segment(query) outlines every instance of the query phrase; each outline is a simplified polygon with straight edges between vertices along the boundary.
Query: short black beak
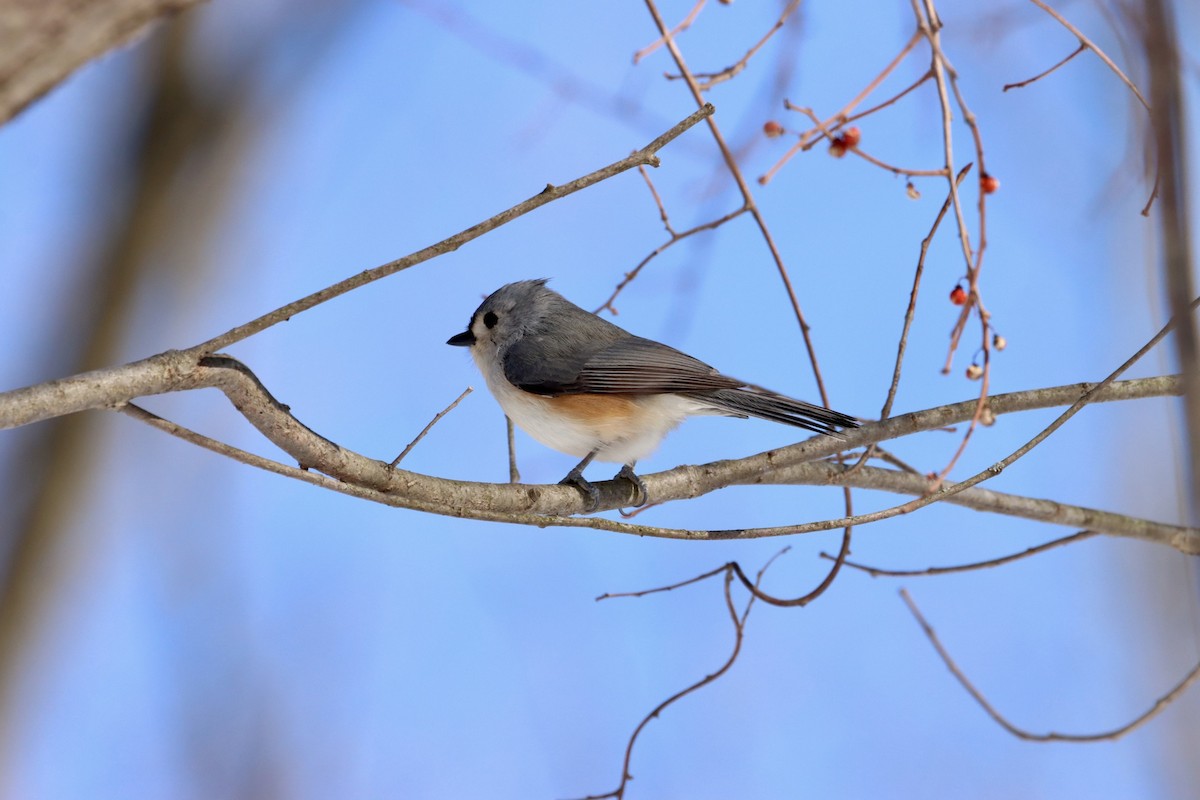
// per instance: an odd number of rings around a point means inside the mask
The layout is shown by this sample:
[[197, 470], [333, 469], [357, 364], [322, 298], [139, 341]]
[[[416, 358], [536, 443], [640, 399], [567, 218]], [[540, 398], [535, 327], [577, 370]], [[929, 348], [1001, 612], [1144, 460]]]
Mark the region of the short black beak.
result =
[[447, 340], [446, 344], [454, 346], [473, 346], [476, 342], [476, 338], [470, 330], [467, 330], [454, 336]]

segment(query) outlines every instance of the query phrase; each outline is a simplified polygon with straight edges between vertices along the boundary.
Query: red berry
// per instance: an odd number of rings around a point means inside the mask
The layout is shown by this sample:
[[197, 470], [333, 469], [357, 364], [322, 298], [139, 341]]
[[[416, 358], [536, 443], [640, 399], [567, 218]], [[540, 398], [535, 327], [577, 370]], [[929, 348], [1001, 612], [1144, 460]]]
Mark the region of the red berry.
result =
[[949, 298], [954, 305], [964, 305], [968, 299], [968, 295], [965, 289], [961, 285], [957, 285], [950, 293]]
[[769, 138], [775, 138], [784, 134], [786, 129], [778, 122], [774, 120], [770, 120], [763, 124], [763, 133]]
[[839, 158], [843, 157], [845, 154], [847, 149], [844, 142], [840, 136], [832, 139], [829, 149], [829, 154], [834, 157]]
[[852, 126], [844, 131], [839, 137], [847, 148], [854, 148], [861, 142], [861, 131], [858, 127]]
[[985, 194], [994, 194], [1000, 187], [1000, 183], [999, 179], [991, 175], [985, 173], [981, 175], [980, 181], [981, 191]]

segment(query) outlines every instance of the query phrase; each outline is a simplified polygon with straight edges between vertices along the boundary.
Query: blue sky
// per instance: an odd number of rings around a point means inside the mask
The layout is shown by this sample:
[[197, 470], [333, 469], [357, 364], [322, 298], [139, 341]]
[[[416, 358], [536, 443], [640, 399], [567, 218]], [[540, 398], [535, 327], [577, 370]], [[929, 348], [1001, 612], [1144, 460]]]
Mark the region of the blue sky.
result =
[[[689, 543], [451, 520], [368, 504], [232, 463], [116, 415], [96, 415], [97, 441], [82, 473], [22, 668], [0, 787], [4, 797], [577, 797], [614, 787], [628, 733], [657, 702], [720, 665], [733, 642], [718, 581], [643, 599], [594, 602], [596, 595], [672, 583], [735, 559], [753, 571], [786, 543], [793, 549], [767, 573], [770, 591], [799, 595], [821, 579], [839, 534], [744, 542]], [[294, 7], [216, 2], [198, 11], [189, 62], [201, 91], [237, 91], [244, 101], [231, 146], [188, 172], [173, 189], [117, 362], [195, 343], [325, 285], [419, 248], [641, 146], [695, 108], [661, 52], [634, 67], [630, 55], [656, 36], [641, 5], [364, 3]], [[1113, 744], [1041, 745], [1018, 742], [990, 721], [950, 678], [895, 593], [906, 585], [960, 664], [1003, 712], [1029, 729], [1089, 732], [1124, 724], [1184, 675], [1200, 655], [1195, 566], [1176, 552], [1106, 538], [987, 572], [897, 582], [845, 572], [821, 600], [802, 610], [755, 608], [740, 659], [725, 678], [674, 706], [645, 730], [633, 758], [630, 797], [1190, 797], [1199, 699], [1194, 691], [1146, 727]], [[1010, 346], [993, 361], [994, 393], [1102, 378], [1151, 336], [1164, 319], [1138, 141], [1137, 110], [1116, 77], [1087, 55], [1024, 91], [1000, 91], [1065, 56], [1076, 41], [1033, 7], [1013, 2], [983, 16], [971, 2], [943, 3], [944, 43], [983, 131], [989, 168], [1003, 183], [989, 204], [984, 296]], [[486, 293], [511, 280], [538, 277], [591, 308], [665, 235], [645, 184], [629, 173], [533, 213], [451, 254], [325, 304], [231, 348], [305, 424], [347, 447], [387, 461], [468, 384], [477, 390], [406, 459], [405, 468], [463, 480], [506, 480], [503, 419], [464, 352], [444, 346]], [[65, 307], [79, 302], [75, 268], [95, 251], [128, 146], [126, 121], [152, 62], [154, 38], [91, 65], [0, 132], [0, 254], [10, 286], [0, 301], [3, 388], [45, 380]], [[835, 408], [870, 418], [883, 404], [918, 247], [944, 195], [937, 180], [920, 180], [921, 200], [907, 199], [902, 179], [817, 147], [754, 192], [797, 286]], [[676, 346], [737, 376], [810, 400], [817, 396], [798, 333], [763, 241], [746, 216], [666, 252], [620, 297], [618, 324]], [[748, 177], [764, 173], [790, 143], [760, 135], [767, 118], [800, 128], [782, 98], [831, 114], [861, 89], [910, 36], [907, 4], [810, 4], [740, 76], [709, 93]], [[1179, 520], [1175, 403], [1092, 407], [991, 483], [996, 489], [1169, 520]], [[854, 557], [879, 566], [920, 567], [1003, 555], [1071, 531], [937, 506], [855, 532]], [[963, 272], [950, 225], [932, 246], [896, 412], [969, 399], [978, 387], [961, 376], [975, 345], [965, 344], [949, 377], [939, 373], [956, 310], [944, 298]], [[643, 514], [649, 524], [713, 528], [781, 524], [840, 515], [839, 490], [742, 486]], [[724, 214], [740, 202], [707, 133], [699, 127], [665, 150], [653, 178], [678, 230]], [[683, 425], [642, 470], [748, 455], [793, 441], [795, 432], [763, 422], [700, 418]], [[865, 149], [893, 163], [936, 169], [941, 157], [936, 99], [929, 88], [862, 124]], [[711, 4], [680, 42], [694, 70], [718, 69], [736, 60], [773, 22], [777, 5]], [[146, 400], [154, 411], [250, 450], [278, 456], [215, 392]], [[1037, 411], [979, 431], [952, 477], [963, 478], [1010, 453], [1054, 417]], [[526, 482], [556, 482], [574, 462], [520, 435], [517, 453]], [[934, 431], [892, 447], [921, 470], [943, 467], [959, 437]], [[1075, 4], [1063, 10], [1123, 64], [1128, 58], [1100, 14]], [[894, 92], [919, 76], [928, 62], [916, 55], [886, 84]], [[1165, 349], [1134, 369], [1139, 377], [1171, 370]], [[856, 492], [856, 511], [883, 508], [897, 499]], [[969, 135], [957, 127], [958, 164], [969, 160]], [[219, 208], [203, 205], [211, 184], [225, 185]], [[21, 434], [0, 436], [7, 457]]]

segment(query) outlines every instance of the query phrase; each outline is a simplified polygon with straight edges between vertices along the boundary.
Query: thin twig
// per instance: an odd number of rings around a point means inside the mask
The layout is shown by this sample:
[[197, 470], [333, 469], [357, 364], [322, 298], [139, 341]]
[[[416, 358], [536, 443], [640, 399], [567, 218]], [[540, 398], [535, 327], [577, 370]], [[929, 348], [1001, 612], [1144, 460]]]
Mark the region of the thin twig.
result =
[[[851, 121], [859, 119], [893, 104], [920, 85], [932, 75], [928, 72], [908, 87], [890, 99], [854, 116], [850, 116], [852, 111], [882, 84], [885, 79], [898, 67], [924, 36], [918, 28], [893, 59], [861, 91], [838, 112], [823, 122], [801, 135], [801, 140], [807, 142], [818, 133], [827, 137], [829, 128], [836, 129]], [[785, 100], [785, 106], [793, 110], [797, 109]], [[816, 142], [811, 142], [804, 149], [810, 148]]]
[[[786, 599], [776, 597], [761, 590], [759, 586], [762, 575], [761, 571], [753, 583], [748, 579], [737, 562], [730, 562], [729, 566], [752, 596], [776, 607], [804, 607], [824, 593], [832, 584], [849, 554], [853, 529], [853, 525], [848, 525], [844, 528], [841, 546], [838, 554], [834, 559], [834, 564], [819, 584], [807, 593], [796, 598]], [[852, 514], [853, 506], [848, 487], [844, 487], [846, 505]]]
[[948, 90], [947, 65], [940, 46], [940, 23], [928, 0], [924, 0], [925, 8], [921, 7], [922, 0], [911, 0], [912, 8], [919, 28], [929, 43], [931, 51], [931, 64], [941, 112], [944, 164], [961, 245], [967, 272], [972, 270], [973, 254], [967, 225], [963, 213], [956, 182], [953, 177], [956, 173], [954, 166], [952, 121], [953, 115]]
[[782, 555], [791, 548], [785, 547], [770, 558], [758, 572], [754, 582], [748, 584], [751, 594], [742, 613], [738, 613], [730, 590], [735, 569], [742, 580], [746, 580], [739, 566], [733, 562], [699, 576], [668, 586], [639, 592], [604, 594], [596, 600], [615, 597], [640, 597], [651, 593], [668, 591], [698, 582], [722, 573], [725, 577], [723, 589], [727, 609], [734, 627], [735, 639], [732, 651], [727, 660], [715, 671], [669, 697], [660, 703], [639, 722], [628, 741], [622, 766], [622, 774], [618, 787], [613, 791], [603, 794], [588, 796], [582, 800], [601, 800], [605, 798], [623, 799], [628, 782], [633, 779], [629, 771], [633, 749], [641, 732], [650, 721], [658, 717], [668, 707], [684, 697], [712, 683], [724, 675], [732, 666], [738, 657], [743, 643], [745, 624], [758, 593], [757, 588], [766, 570]]
[[883, 461], [896, 467], [900, 470], [912, 474], [922, 474], [921, 471], [904, 461], [894, 454], [879, 445], [874, 445], [874, 457], [878, 458]]
[[1148, 113], [1151, 108], [1148, 102], [1137, 87], [1106, 53], [1077, 28], [1067, 20], [1057, 11], [1041, 0], [1030, 0], [1036, 5], [1051, 16], [1064, 27], [1077, 37], [1081, 44], [1093, 52], [1108, 66], [1133, 93]]
[[302, 477], [295, 472], [307, 475], [312, 474], [270, 459], [261, 457], [213, 438], [205, 436], [155, 414], [129, 401], [120, 405], [116, 410], [129, 417], [145, 423], [182, 440], [248, 465], [290, 477]]
[[[827, 124], [836, 121], [846, 122], [850, 113], [862, 102], [881, 85], [884, 80], [898, 67], [923, 37], [921, 30], [916, 30], [897, 54], [863, 90], [840, 110]], [[922, 78], [894, 98], [878, 106], [874, 110], [890, 105], [905, 94], [918, 86], [928, 77], [928, 72], [926, 76]], [[869, 112], [864, 112], [860, 117]]]
[[1001, 90], [1006, 92], [1011, 89], [1022, 88], [1031, 84], [1047, 76], [1066, 64], [1078, 55], [1088, 49], [1088, 45], [1081, 41], [1077, 49], [1073, 51], [1063, 59], [1044, 71], [1026, 80], [1014, 83], [1004, 85]]
[[[1027, 549], [1023, 551], [988, 560], [953, 566], [933, 567], [917, 570], [890, 570], [848, 561], [844, 562], [846, 566], [868, 573], [873, 577], [910, 577], [938, 575], [970, 571], [1000, 566], [1059, 547], [1099, 536], [1100, 532], [1092, 530], [1084, 530], [1068, 536], [1059, 538]], [[836, 558], [822, 551], [819, 557], [831, 560]]]
[[[927, 235], [921, 242], [917, 264], [915, 269], [909, 301], [897, 347], [897, 353], [891, 382], [879, 418], [884, 420], [889, 417], [897, 392], [907, 345], [907, 341], [915, 315], [916, 304], [929, 248], [951, 204], [951, 198], [948, 194], [937, 215]], [[854, 468], [861, 466], [872, 456], [876, 448], [872, 444], [856, 463]], [[972, 167], [972, 164], [968, 164], [959, 173], [955, 181], [959, 186]]]
[[[681, 233], [676, 232], [671, 223], [663, 202], [649, 175], [644, 168], [639, 167], [639, 171], [644, 179], [651, 193], [664, 226], [669, 235], [669, 239], [646, 256], [630, 271], [626, 273], [607, 300], [592, 312], [597, 314], [606, 309], [615, 316], [619, 313], [613, 303], [620, 294], [640, 273], [652, 260], [681, 240], [700, 232], [715, 229], [746, 212], [745, 206], [709, 222], [696, 226]], [[622, 511], [623, 516], [635, 516], [655, 503], [640, 507], [628, 515]]]
[[665, 229], [674, 239], [677, 235], [671, 224], [663, 202], [653, 182], [644, 166], [639, 165], [638, 170], [645, 182], [652, 196]]
[[[595, 598], [597, 602], [608, 599], [623, 598], [640, 598], [651, 594], [669, 592], [704, 580], [731, 568], [733, 562], [729, 562], [706, 573], [669, 585], [649, 589], [626, 592], [605, 593]], [[784, 548], [783, 552], [790, 548]]]
[[[671, 31], [671, 35], [674, 36], [687, 30], [694, 22], [705, 5], [707, 0], [699, 0], [696, 4], [681, 22]], [[644, 48], [636, 52], [633, 58], [633, 63], [636, 65], [644, 58], [663, 46], [664, 39], [661, 37]]]
[[887, 163], [865, 152], [859, 146], [848, 148], [848, 151], [862, 158], [872, 164], [897, 175], [902, 175], [910, 177], [941, 177], [947, 174], [945, 168], [921, 170], [899, 167]]
[[417, 252], [368, 270], [336, 283], [234, 328], [192, 348], [203, 354], [210, 354], [347, 292], [449, 252], [535, 209], [640, 165], [658, 166], [657, 152], [700, 121], [711, 117], [715, 110], [711, 104], [702, 103], [700, 108], [645, 146], [626, 157], [586, 175], [559, 186], [548, 184], [541, 192], [496, 215]]
[[[787, 19], [799, 6], [801, 0], [790, 0], [783, 10], [780, 16], [770, 29], [755, 45], [750, 48], [744, 56], [732, 65], [714, 73], [694, 73], [694, 77], [705, 79], [700, 82], [699, 87], [706, 91], [715, 85], [731, 79], [737, 75], [745, 69], [749, 61], [770, 39], [779, 30], [783, 27]], [[683, 74], [668, 74], [664, 76], [669, 80], [677, 80], [682, 78]]]
[[[945, 168], [930, 170], [916, 170], [898, 167], [886, 163], [864, 152], [856, 146], [846, 148], [848, 152], [852, 152], [873, 164], [893, 173], [914, 177], [936, 177], [946, 175]], [[811, 108], [793, 106], [789, 104], [789, 108], [804, 114], [814, 123], [815, 128], [819, 130], [829, 139], [833, 140], [833, 132], [826, 127], [824, 123]]]
[[[918, 29], [893, 60], [853, 99], [836, 114], [800, 135], [798, 139], [773, 166], [757, 179], [760, 186], [768, 183], [779, 170], [799, 152], [809, 150], [830, 133], [851, 122], [873, 114], [895, 103], [933, 76], [930, 70], [911, 85], [887, 100], [858, 114], [850, 115], [851, 111], [871, 94], [903, 60], [923, 37]], [[786, 110], [801, 111], [800, 107], [793, 105], [785, 98], [784, 103]]]
[[516, 518], [509, 514], [487, 510], [465, 514], [461, 508], [441, 505], [399, 497], [395, 494], [337, 479], [303, 467], [292, 466], [257, 455], [196, 432], [152, 413], [132, 403], [123, 403], [116, 411], [182, 440], [264, 471], [305, 482], [321, 488], [358, 498], [391, 506], [450, 516], [467, 516], [487, 521], [506, 522], [543, 525], [558, 518], [542, 515], [520, 515]]
[[[833, 129], [838, 129], [849, 123], [854, 122], [878, 112], [896, 103], [910, 93], [918, 88], [933, 77], [933, 72], [929, 70], [907, 87], [886, 100], [861, 112], [848, 116]], [[812, 142], [807, 146], [811, 147], [816, 142]]]
[[746, 212], [748, 208], [744, 207], [738, 209], [723, 216], [679, 233], [672, 232], [671, 238], [645, 256], [633, 269], [626, 273], [623, 278], [616, 286], [606, 301], [597, 308], [594, 313], [598, 313], [603, 310], [607, 310], [615, 316], [618, 312], [613, 304], [617, 298], [632, 281], [636, 279], [642, 270], [655, 258], [682, 240], [701, 232], [715, 229]]
[[652, 501], [641, 506], [630, 509], [620, 508], [616, 510], [623, 519], [633, 519], [654, 508], [660, 507], [666, 504], [665, 502]]
[[1165, 694], [1159, 697], [1149, 709], [1125, 725], [1106, 731], [1092, 734], [1034, 733], [1013, 724], [998, 711], [970, 681], [940, 641], [934, 629], [926, 620], [906, 590], [900, 589], [900, 595], [945, 665], [968, 693], [994, 721], [1012, 735], [1026, 741], [1049, 742], [1091, 742], [1116, 740], [1150, 720], [1167, 707], [1200, 677], [1200, 663], [1193, 667], [1183, 679]]
[[415, 447], [443, 417], [451, 411], [466, 397], [473, 392], [473, 388], [468, 386], [457, 398], [435, 416], [401, 452], [388, 466], [395, 468]]
[[[893, 374], [889, 389], [880, 413], [880, 419], [886, 419], [890, 414], [898, 389], [908, 338], [915, 315], [915, 309], [929, 248], [952, 202], [952, 196], [948, 193], [927, 235], [921, 242], [908, 305], [905, 314], [901, 335], [899, 339]], [[969, 163], [961, 169], [955, 179], [955, 186], [960, 185], [974, 165]]]

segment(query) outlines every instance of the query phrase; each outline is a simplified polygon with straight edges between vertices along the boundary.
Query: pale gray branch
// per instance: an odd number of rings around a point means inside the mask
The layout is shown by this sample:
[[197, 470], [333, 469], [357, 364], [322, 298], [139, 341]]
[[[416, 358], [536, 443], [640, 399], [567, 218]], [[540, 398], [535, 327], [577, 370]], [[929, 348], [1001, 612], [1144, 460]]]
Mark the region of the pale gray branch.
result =
[[90, 409], [114, 407], [138, 397], [196, 388], [194, 381], [195, 356], [182, 351], [167, 351], [146, 359], [115, 367], [109, 367], [6, 392], [0, 393], [0, 431]]
[[[306, 427], [260, 383], [249, 368], [232, 358], [217, 356], [195, 360], [188, 351], [171, 351], [144, 360], [0, 394], [0, 428], [14, 427], [66, 413], [95, 408], [118, 408], [136, 397], [202, 388], [218, 388], [265, 437], [293, 457], [302, 469], [314, 469], [354, 487], [387, 496], [370, 498], [398, 506], [476, 518], [561, 524], [556, 518], [583, 512], [582, 497], [572, 487], [475, 483], [436, 478], [389, 467], [387, 463], [347, 450]], [[677, 468], [643, 477], [656, 502], [693, 498], [733, 484], [799, 483], [812, 485], [841, 484], [919, 496], [929, 489], [924, 477], [892, 470], [864, 468], [855, 471], [819, 461], [837, 451], [961, 423], [973, 416], [977, 400], [971, 400], [890, 418], [843, 434], [843, 438], [821, 437], [740, 459]], [[1045, 500], [1021, 497], [974, 488], [951, 497], [951, 502], [974, 508], [1164, 543], [1190, 553], [1200, 549], [1196, 531]], [[1073, 403], [1094, 384], [1075, 384], [993, 396], [988, 401], [996, 415]], [[1095, 403], [1179, 394], [1181, 386], [1176, 375], [1116, 382], [1096, 394]], [[617, 508], [632, 503], [630, 486], [624, 481], [599, 482], [602, 509]], [[594, 527], [664, 536], [662, 530], [593, 518]]]
[[[335, 484], [310, 475], [310, 481], [390, 505], [456, 516], [532, 524], [585, 526], [646, 535], [716, 538], [699, 532], [678, 532], [596, 518], [568, 518], [584, 510], [581, 495], [571, 487], [476, 483], [437, 478], [392, 468], [387, 463], [350, 451], [320, 436], [292, 416], [241, 362], [222, 356], [203, 358], [189, 371], [182, 362], [185, 353], [167, 353], [140, 362], [0, 395], [0, 424], [7, 420], [2, 412], [11, 407], [41, 410], [51, 401], [79, 406], [78, 394], [89, 388], [104, 400], [90, 407], [120, 407], [127, 398], [120, 393], [152, 394], [208, 387], [219, 389], [264, 436], [294, 458], [301, 470], [317, 470], [337, 480]], [[871, 423], [846, 434], [844, 440], [822, 437], [737, 460], [682, 467], [644, 477], [652, 496], [659, 502], [695, 497], [734, 484], [799, 483], [822, 485], [837, 483], [921, 496], [929, 488], [923, 478], [897, 471], [869, 468], [854, 471], [819, 461], [831, 450], [860, 446], [964, 421], [972, 416], [976, 401], [972, 400]], [[951, 498], [965, 506], [1161, 543], [1189, 552], [1200, 550], [1200, 533], [1193, 530], [1050, 501], [971, 488]], [[996, 414], [1070, 404], [1091, 387], [1088, 383], [994, 396], [989, 400]], [[1179, 380], [1171, 376], [1116, 382], [1095, 395], [1098, 402], [1178, 394]], [[624, 481], [599, 482], [602, 508], [614, 508], [631, 503], [630, 488]], [[219, 451], [262, 468], [262, 458], [243, 458], [238, 451]]]
[[[1200, 536], [1195, 529], [1064, 503], [973, 487], [947, 497], [944, 502], [962, 506], [978, 511], [996, 513], [1067, 526], [1092, 529], [1106, 534], [1162, 543], [1186, 552], [1194, 552], [1200, 545]], [[862, 466], [850, 473], [850, 466], [821, 461], [775, 471], [765, 476], [761, 483], [812, 485], [826, 483], [920, 497], [932, 488], [930, 482], [925, 476], [897, 470]], [[953, 488], [954, 482], [943, 481], [942, 485]]]

